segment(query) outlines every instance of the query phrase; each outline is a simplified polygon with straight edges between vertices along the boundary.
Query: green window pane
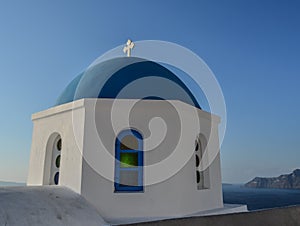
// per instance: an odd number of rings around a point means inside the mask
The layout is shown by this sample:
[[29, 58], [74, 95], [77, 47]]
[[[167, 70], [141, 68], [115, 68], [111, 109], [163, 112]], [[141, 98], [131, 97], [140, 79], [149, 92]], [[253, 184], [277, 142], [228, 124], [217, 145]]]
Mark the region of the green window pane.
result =
[[138, 153], [124, 153], [124, 152], [120, 154], [120, 157], [121, 167], [126, 168], [130, 167], [134, 167], [138, 166]]

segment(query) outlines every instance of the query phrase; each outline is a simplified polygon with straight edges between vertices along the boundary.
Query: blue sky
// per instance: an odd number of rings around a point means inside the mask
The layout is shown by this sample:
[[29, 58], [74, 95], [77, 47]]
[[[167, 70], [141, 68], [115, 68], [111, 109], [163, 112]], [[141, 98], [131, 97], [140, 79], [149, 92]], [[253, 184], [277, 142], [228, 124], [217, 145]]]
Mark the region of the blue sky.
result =
[[264, 0], [242, 1], [237, 0], [225, 1], [208, 0], [204, 1], [162, 1], [158, 0], [146, 1], [101, 1], [97, 0], [73, 1], [4, 0], [0, 2], [0, 74], [1, 78], [0, 89], [1, 112], [0, 123], [0, 180], [15, 181], [25, 181], [27, 176], [32, 131], [31, 114], [54, 105], [56, 99], [67, 84], [96, 58], [110, 49], [126, 42], [128, 38], [135, 40], [145, 40], [154, 39], [174, 42], [189, 48], [205, 60], [216, 76], [223, 90], [226, 102], [228, 114], [227, 130], [221, 150], [223, 181], [235, 183], [245, 182], [256, 176], [273, 176], [283, 173], [287, 173], [300, 166], [299, 134], [300, 118], [300, 102], [299, 98], [300, 74], [300, 1], [293, 0], [287, 1]]

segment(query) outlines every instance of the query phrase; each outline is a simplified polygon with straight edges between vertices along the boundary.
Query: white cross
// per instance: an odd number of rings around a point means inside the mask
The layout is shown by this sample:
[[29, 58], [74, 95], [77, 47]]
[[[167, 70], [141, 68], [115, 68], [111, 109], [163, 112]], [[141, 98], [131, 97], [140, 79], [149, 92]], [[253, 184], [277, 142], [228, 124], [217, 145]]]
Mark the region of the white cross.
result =
[[129, 38], [128, 40], [125, 47], [123, 48], [123, 52], [126, 53], [127, 51], [127, 57], [130, 57], [131, 53], [132, 48], [133, 50], [134, 44]]

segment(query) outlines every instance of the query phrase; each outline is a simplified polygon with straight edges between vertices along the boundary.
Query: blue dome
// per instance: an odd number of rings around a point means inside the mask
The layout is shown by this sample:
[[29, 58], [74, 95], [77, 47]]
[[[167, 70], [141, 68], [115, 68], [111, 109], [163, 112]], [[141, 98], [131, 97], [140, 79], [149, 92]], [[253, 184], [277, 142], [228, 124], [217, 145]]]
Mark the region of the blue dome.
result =
[[[121, 57], [105, 61], [95, 65], [85, 71], [73, 79], [58, 98], [56, 104], [59, 105], [83, 98], [103, 98], [148, 99], [167, 99], [180, 100], [201, 109], [200, 105], [190, 90], [185, 84], [182, 78], [173, 73], [165, 67], [155, 62], [135, 57]], [[124, 88], [130, 87], [124, 93]]]

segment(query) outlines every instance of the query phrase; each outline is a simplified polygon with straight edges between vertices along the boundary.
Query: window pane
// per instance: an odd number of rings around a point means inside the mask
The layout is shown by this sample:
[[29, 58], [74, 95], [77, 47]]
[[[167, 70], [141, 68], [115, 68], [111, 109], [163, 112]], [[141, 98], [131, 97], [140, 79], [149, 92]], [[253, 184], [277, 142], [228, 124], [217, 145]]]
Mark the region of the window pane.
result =
[[196, 153], [196, 167], [199, 167], [200, 161], [198, 155]]
[[199, 149], [199, 144], [197, 140], [195, 146], [195, 151], [198, 151]]
[[57, 185], [58, 185], [59, 181], [59, 172], [56, 172], [55, 176], [54, 177], [54, 184]]
[[61, 139], [60, 138], [57, 142], [56, 146], [58, 151], [61, 151], [62, 143]]
[[59, 168], [60, 166], [60, 161], [61, 157], [62, 156], [58, 155], [55, 162], [56, 167]]
[[138, 141], [135, 137], [131, 135], [128, 135], [124, 137], [121, 141], [121, 145], [120, 149], [123, 150], [138, 150]]
[[134, 167], [138, 166], [138, 155], [137, 151], [136, 153], [126, 153], [122, 152], [124, 153], [120, 153], [120, 157], [121, 167], [124, 168], [130, 167]]
[[196, 174], [196, 178], [198, 185], [200, 182], [200, 173], [197, 169]]
[[129, 186], [138, 186], [138, 171], [133, 170], [131, 171], [120, 171], [120, 180], [119, 182], [120, 186], [124, 187]]

